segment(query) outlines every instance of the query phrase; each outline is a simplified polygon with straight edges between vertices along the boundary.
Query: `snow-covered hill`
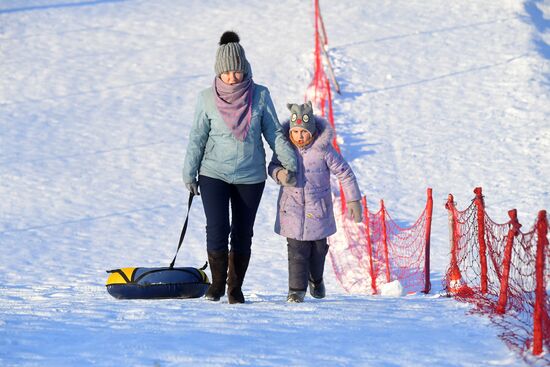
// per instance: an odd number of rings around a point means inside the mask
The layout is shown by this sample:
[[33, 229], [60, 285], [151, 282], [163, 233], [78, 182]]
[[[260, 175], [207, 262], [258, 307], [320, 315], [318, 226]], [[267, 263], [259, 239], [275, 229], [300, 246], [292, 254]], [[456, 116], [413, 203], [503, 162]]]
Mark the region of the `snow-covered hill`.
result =
[[[105, 292], [105, 270], [122, 266], [167, 266], [173, 255], [185, 214], [187, 195], [180, 176], [197, 91], [211, 84], [217, 40], [227, 28], [239, 32], [257, 82], [269, 87], [280, 118], [286, 118], [286, 102], [300, 102], [310, 81], [313, 59], [313, 1], [285, 0], [273, 2], [254, 0], [233, 1], [16, 0], [0, 2], [0, 365], [5, 366], [180, 366], [184, 365], [315, 366], [521, 365], [525, 363], [498, 338], [499, 331], [484, 317], [468, 315], [469, 307], [436, 295], [448, 260], [447, 214], [443, 206], [449, 192], [454, 194], [460, 208], [469, 204], [474, 186], [483, 186], [488, 212], [495, 221], [504, 222], [508, 208], [518, 208], [520, 222], [529, 228], [539, 209], [550, 209], [550, 120], [550, 3], [542, 1], [443, 2], [439, 1], [320, 1], [332, 57], [343, 94], [335, 96], [335, 117], [344, 155], [351, 163], [373, 210], [382, 198], [395, 220], [412, 223], [424, 207], [426, 187], [433, 187], [432, 262], [434, 294], [391, 298], [345, 295], [327, 265], [328, 298], [298, 305], [284, 303], [287, 289], [286, 241], [273, 233], [277, 186], [268, 180], [255, 228], [253, 256], [244, 287], [247, 304], [236, 306], [202, 300], [116, 301]], [[205, 262], [203, 205], [198, 199], [191, 210], [191, 226], [178, 262], [182, 266], [200, 266]]]

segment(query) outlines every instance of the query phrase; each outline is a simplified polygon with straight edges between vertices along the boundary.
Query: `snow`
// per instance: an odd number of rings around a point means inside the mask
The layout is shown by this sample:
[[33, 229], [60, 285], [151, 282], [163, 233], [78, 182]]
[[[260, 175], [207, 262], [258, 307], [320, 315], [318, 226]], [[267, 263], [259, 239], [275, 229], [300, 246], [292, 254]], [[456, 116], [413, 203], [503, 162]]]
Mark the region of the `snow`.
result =
[[[173, 255], [186, 211], [187, 193], [181, 181], [181, 169], [197, 92], [211, 84], [217, 40], [226, 28], [239, 31], [257, 82], [269, 87], [281, 120], [286, 116], [286, 102], [301, 102], [313, 75], [313, 1], [225, 1], [17, 0], [0, 3], [0, 342], [1, 366], [67, 366], [82, 365], [179, 366], [183, 365], [316, 366], [522, 365], [526, 363], [497, 337], [500, 331], [486, 317], [469, 314], [470, 307], [439, 295], [442, 274], [448, 262], [447, 193], [453, 193], [460, 209], [469, 204], [474, 186], [483, 186], [489, 215], [497, 222], [505, 222], [508, 209], [517, 208], [520, 222], [530, 228], [539, 209], [550, 209], [549, 176], [550, 4], [540, 1], [441, 2], [437, 1], [320, 1], [341, 95], [335, 95], [335, 117], [343, 154], [353, 167], [373, 211], [381, 198], [394, 219], [412, 224], [424, 207], [426, 187], [434, 188], [434, 214], [432, 226], [432, 294], [395, 297], [347, 295], [336, 282], [329, 262], [326, 267], [327, 299], [317, 301], [308, 296], [304, 304], [286, 304], [287, 265], [285, 240], [273, 233], [277, 186], [268, 181], [256, 222], [252, 259], [244, 288], [247, 305], [208, 302], [204, 300], [116, 301], [105, 292], [106, 270], [124, 266], [167, 266]], [[177, 264], [200, 267], [205, 262], [203, 205], [198, 199], [191, 209], [191, 224]]]
[[390, 297], [399, 297], [407, 295], [402, 285], [399, 281], [400, 280], [395, 280], [388, 283], [382, 284], [380, 287], [380, 294], [381, 296]]

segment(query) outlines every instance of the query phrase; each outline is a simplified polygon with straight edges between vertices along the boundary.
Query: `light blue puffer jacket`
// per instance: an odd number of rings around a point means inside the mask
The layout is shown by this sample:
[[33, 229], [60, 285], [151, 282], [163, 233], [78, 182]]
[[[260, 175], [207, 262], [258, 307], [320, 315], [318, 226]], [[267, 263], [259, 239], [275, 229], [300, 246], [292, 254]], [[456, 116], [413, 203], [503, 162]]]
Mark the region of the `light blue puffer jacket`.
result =
[[200, 92], [195, 112], [194, 121], [190, 132], [183, 170], [183, 180], [186, 184], [196, 180], [198, 174], [222, 180], [232, 184], [252, 184], [265, 181], [267, 177], [266, 170], [266, 157], [262, 139], [262, 135], [276, 154], [284, 167], [290, 171], [296, 172], [297, 168], [295, 153], [289, 143], [284, 136], [273, 105], [268, 89], [263, 86], [256, 84], [252, 101], [252, 109], [251, 126], [243, 143], [236, 139], [220, 115], [215, 104], [213, 87], [208, 88]]

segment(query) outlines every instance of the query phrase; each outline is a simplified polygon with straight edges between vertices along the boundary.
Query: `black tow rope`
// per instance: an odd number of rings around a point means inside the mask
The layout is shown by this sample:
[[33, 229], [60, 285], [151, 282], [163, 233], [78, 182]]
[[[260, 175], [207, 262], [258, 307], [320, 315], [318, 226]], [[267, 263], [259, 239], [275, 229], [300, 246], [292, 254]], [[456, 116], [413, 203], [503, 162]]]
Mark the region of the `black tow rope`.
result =
[[[188, 202], [188, 209], [187, 214], [182, 230], [180, 237], [178, 246], [174, 257], [169, 267], [171, 269], [173, 268], [179, 251], [183, 242], [187, 229], [190, 210], [194, 195], [192, 192], [190, 192]], [[204, 270], [206, 268], [207, 264], [205, 264], [205, 266], [200, 270]]]

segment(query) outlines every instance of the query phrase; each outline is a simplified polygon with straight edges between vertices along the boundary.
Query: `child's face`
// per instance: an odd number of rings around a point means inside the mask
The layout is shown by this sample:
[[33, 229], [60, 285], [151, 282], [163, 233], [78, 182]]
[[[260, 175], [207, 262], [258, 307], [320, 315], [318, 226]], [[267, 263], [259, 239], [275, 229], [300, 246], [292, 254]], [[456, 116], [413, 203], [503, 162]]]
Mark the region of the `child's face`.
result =
[[312, 138], [312, 137], [311, 133], [307, 130], [303, 128], [297, 127], [290, 129], [290, 138], [293, 143], [294, 144], [299, 147], [303, 147], [307, 145], [311, 142]]

